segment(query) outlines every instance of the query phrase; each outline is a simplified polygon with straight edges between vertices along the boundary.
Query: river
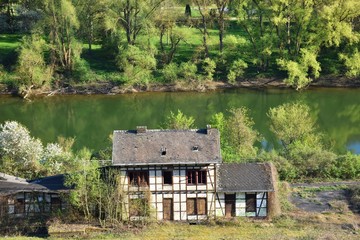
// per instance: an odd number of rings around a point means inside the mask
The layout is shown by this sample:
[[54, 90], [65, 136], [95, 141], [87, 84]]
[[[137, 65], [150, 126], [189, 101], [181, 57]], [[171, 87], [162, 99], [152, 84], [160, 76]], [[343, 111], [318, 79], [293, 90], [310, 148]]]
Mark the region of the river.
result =
[[275, 89], [260, 90], [236, 89], [217, 91], [204, 93], [184, 92], [165, 92], [126, 94], [113, 96], [107, 95], [81, 95], [57, 96], [38, 98], [30, 102], [18, 98], [6, 96], [0, 96], [0, 123], [9, 120], [15, 120], [23, 124], [30, 130], [31, 134], [46, 143], [56, 141], [57, 136], [76, 137], [74, 148], [79, 149], [83, 147], [87, 147], [93, 150], [98, 150], [111, 145], [108, 138], [114, 129], [133, 129], [138, 125], [145, 125], [149, 128], [159, 128], [164, 121], [166, 116], [172, 111], [182, 110], [186, 115], [191, 115], [196, 119], [195, 123], [196, 127], [202, 128], [206, 126], [212, 114], [220, 111], [225, 113], [228, 108], [245, 106], [250, 109], [250, 114], [255, 123], [255, 127], [265, 139], [262, 143], [263, 148], [269, 149], [276, 145], [276, 141], [269, 130], [269, 120], [267, 116], [268, 109], [285, 103], [299, 101], [308, 105], [312, 110], [313, 117], [316, 118], [318, 130], [323, 132], [328, 144], [338, 153], [344, 153], [347, 149], [360, 154], [360, 89], [342, 89], [328, 88], [326, 89], [311, 89], [301, 92], [291, 90]]

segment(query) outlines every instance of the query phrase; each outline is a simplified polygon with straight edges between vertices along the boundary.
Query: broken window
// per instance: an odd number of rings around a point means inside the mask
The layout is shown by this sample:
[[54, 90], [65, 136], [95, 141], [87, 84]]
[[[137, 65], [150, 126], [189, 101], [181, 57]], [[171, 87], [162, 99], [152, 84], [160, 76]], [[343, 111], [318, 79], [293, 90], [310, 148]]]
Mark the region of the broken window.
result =
[[206, 175], [207, 177], [206, 171], [202, 170], [188, 170], [187, 173], [187, 182], [189, 185], [206, 184]]
[[134, 186], [148, 186], [149, 184], [149, 178], [148, 171], [129, 171], [128, 174], [129, 179], [129, 183]]
[[256, 212], [256, 194], [252, 193], [247, 193], [246, 196], [246, 212]]
[[169, 170], [165, 171], [163, 171], [163, 184], [172, 184], [173, 182], [173, 178], [172, 180], [173, 174], [173, 172]]
[[207, 211], [206, 212], [207, 207], [206, 204], [206, 198], [188, 198], [187, 201], [187, 214], [190, 215], [206, 215]]

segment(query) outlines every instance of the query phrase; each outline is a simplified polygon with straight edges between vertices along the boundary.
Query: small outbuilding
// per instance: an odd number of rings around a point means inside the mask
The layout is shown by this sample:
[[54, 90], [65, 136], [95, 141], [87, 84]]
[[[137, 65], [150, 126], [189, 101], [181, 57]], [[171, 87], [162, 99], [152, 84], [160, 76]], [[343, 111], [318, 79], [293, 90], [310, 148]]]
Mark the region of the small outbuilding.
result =
[[0, 218], [7, 218], [43, 215], [48, 215], [53, 212], [64, 210], [66, 203], [61, 199], [61, 194], [68, 191], [68, 188], [64, 186], [64, 175], [60, 175], [38, 179], [29, 182], [24, 179], [3, 173], [0, 173]]

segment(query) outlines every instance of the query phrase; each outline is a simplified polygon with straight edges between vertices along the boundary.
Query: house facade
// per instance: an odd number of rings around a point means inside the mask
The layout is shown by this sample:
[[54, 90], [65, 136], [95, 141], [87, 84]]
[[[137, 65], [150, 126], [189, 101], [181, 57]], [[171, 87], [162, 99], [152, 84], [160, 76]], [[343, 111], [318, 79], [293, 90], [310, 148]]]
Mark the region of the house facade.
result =
[[127, 194], [125, 201], [123, 215], [126, 219], [135, 220], [150, 215], [158, 220], [198, 221], [216, 217], [228, 217], [243, 216], [266, 217], [268, 213], [268, 203], [269, 193], [274, 191], [271, 175], [272, 168], [266, 164], [228, 164], [222, 163], [220, 147], [220, 131], [209, 126], [205, 129], [185, 130], [149, 130], [144, 126], [134, 130], [114, 131], [113, 138], [113, 145], [112, 166], [119, 169], [120, 175], [120, 182]]

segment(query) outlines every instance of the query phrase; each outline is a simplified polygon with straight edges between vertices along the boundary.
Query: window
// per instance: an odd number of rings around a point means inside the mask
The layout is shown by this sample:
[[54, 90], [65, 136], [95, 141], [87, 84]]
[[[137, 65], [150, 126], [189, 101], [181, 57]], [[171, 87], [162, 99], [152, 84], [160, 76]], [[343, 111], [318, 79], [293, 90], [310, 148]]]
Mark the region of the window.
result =
[[128, 173], [129, 179], [129, 183], [134, 186], [148, 186], [149, 180], [148, 172], [146, 171], [129, 171]]
[[173, 182], [173, 172], [169, 170], [165, 171], [163, 171], [163, 184], [172, 184]]
[[206, 198], [188, 198], [187, 201], [187, 214], [190, 215], [206, 215], [207, 213], [206, 208], [207, 210], [206, 203]]
[[148, 202], [146, 199], [142, 198], [137, 198], [135, 199], [130, 199], [129, 206], [129, 216], [149, 216], [149, 210]]
[[195, 152], [199, 151], [199, 147], [197, 146], [193, 146], [192, 149], [193, 152]]
[[253, 193], [249, 194], [247, 192], [246, 197], [246, 212], [256, 212], [256, 194]]
[[166, 148], [162, 147], [161, 150], [161, 156], [165, 156], [167, 152]]
[[202, 170], [188, 170], [187, 173], [187, 183], [190, 185], [202, 184], [206, 184], [206, 171]]

